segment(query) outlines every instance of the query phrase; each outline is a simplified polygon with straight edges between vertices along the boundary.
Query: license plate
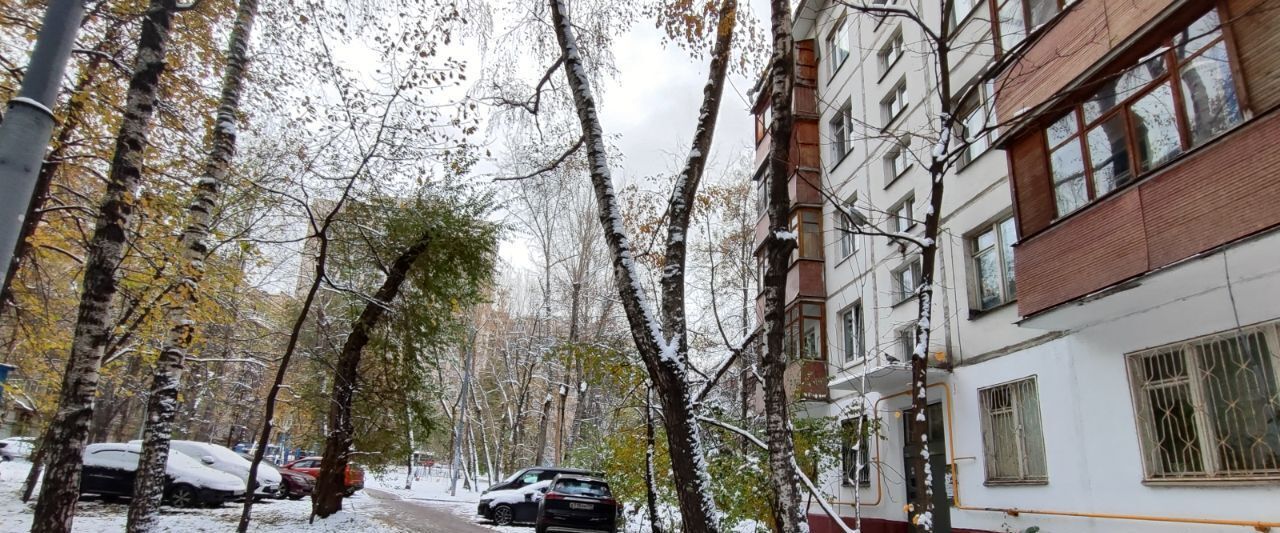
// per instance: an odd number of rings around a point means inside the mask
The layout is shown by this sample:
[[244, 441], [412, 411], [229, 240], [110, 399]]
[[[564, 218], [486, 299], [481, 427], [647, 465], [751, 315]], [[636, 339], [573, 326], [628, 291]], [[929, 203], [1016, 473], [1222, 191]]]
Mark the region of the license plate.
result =
[[570, 509], [581, 510], [591, 510], [594, 506], [592, 504], [580, 503], [570, 503], [569, 506]]

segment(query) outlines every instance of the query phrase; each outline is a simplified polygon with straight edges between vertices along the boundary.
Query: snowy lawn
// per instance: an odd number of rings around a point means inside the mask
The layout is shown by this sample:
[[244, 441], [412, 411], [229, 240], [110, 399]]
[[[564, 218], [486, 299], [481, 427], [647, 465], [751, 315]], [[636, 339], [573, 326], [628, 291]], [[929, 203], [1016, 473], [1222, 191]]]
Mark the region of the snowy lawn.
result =
[[[358, 493], [344, 504], [345, 510], [328, 519], [309, 524], [310, 500], [264, 500], [254, 504], [251, 531], [263, 532], [346, 533], [361, 531], [397, 531], [371, 517], [378, 504], [368, 495]], [[178, 533], [206, 533], [234, 531], [241, 512], [241, 505], [237, 502], [229, 502], [218, 509], [179, 509], [166, 506], [161, 508], [160, 531]], [[30, 529], [34, 500], [29, 504], [23, 504], [19, 498], [22, 483], [31, 465], [24, 461], [0, 462], [0, 532], [24, 532]], [[128, 503], [108, 503], [86, 499], [78, 503], [74, 526], [74, 532], [101, 532], [124, 531]]]

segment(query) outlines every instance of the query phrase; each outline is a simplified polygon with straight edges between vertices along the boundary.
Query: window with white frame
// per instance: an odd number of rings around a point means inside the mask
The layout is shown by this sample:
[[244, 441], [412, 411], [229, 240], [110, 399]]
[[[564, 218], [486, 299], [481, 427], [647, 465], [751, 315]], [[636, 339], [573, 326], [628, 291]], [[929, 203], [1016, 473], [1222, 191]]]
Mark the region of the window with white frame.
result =
[[1146, 479], [1152, 481], [1177, 480], [1247, 480], [1280, 478], [1280, 373], [1280, 321], [1273, 321], [1134, 353], [1127, 356]]
[[900, 362], [909, 363], [914, 355], [916, 340], [916, 322], [913, 321], [907, 325], [895, 330], [895, 340]]
[[861, 360], [864, 355], [863, 330], [863, 312], [861, 302], [858, 302], [841, 312], [840, 316], [843, 339], [844, 363], [847, 365]]
[[887, 178], [885, 182], [891, 182], [902, 175], [910, 165], [908, 140], [904, 138], [897, 143], [891, 146], [884, 156], [884, 165]]
[[855, 192], [844, 204], [843, 211], [837, 211], [834, 215], [838, 221], [837, 227], [839, 228], [840, 234], [839, 244], [840, 248], [840, 258], [846, 258], [858, 250], [858, 239], [859, 235], [855, 233], [856, 227], [855, 221], [850, 216], [855, 216], [857, 196]]
[[889, 226], [891, 231], [896, 232], [905, 232], [916, 224], [913, 218], [914, 200], [914, 195], [909, 195], [889, 210]]
[[1016, 241], [1016, 230], [1013, 218], [1009, 217], [982, 228], [970, 240], [970, 254], [973, 276], [974, 297], [971, 303], [974, 309], [981, 310], [989, 309], [1011, 301], [1016, 297], [1016, 287], [1013, 257], [1013, 245]]
[[856, 418], [841, 420], [841, 446], [842, 484], [851, 487], [856, 479], [858, 486], [869, 486], [870, 482], [870, 441], [869, 436], [874, 426], [864, 419]]
[[882, 123], [886, 127], [896, 119], [903, 111], [906, 108], [908, 96], [906, 82], [904, 78], [897, 84], [881, 102]]
[[951, 20], [952, 27], [956, 27], [959, 23], [964, 21], [978, 3], [978, 0], [955, 0], [952, 5]]
[[852, 122], [851, 103], [845, 103], [829, 122], [829, 130], [831, 150], [831, 166], [833, 167], [841, 162], [851, 149], [850, 135], [852, 130]]
[[826, 43], [830, 76], [833, 76], [850, 55], [850, 36], [848, 28], [847, 19], [842, 18], [836, 22], [832, 30], [828, 34]]
[[959, 161], [962, 166], [968, 164], [987, 151], [990, 147], [991, 132], [996, 125], [994, 113], [994, 82], [988, 81], [973, 93], [961, 107], [960, 118], [961, 122], [957, 130], [958, 136], [964, 143], [964, 148]]
[[921, 273], [921, 266], [919, 258], [892, 271], [893, 281], [893, 286], [895, 294], [894, 303], [900, 303], [914, 296], [919, 284]]
[[986, 482], [990, 484], [1013, 483], [1047, 483], [1047, 469], [1036, 379], [1035, 376], [979, 390], [979, 395], [986, 475]]
[[883, 76], [903, 55], [904, 41], [901, 28], [890, 37], [880, 49], [878, 53], [878, 57], [880, 72]]

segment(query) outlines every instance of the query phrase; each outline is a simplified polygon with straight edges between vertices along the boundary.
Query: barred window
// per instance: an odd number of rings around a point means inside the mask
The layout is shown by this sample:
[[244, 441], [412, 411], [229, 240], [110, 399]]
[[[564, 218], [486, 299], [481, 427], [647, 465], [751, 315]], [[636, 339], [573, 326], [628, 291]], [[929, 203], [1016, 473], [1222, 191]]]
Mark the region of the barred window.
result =
[[1205, 479], [1248, 479], [1280, 477], [1280, 390], [1277, 386], [1280, 346], [1280, 323], [1272, 322], [1131, 354], [1127, 357], [1147, 480]]
[[979, 390], [982, 429], [985, 457], [986, 479], [987, 484], [1016, 483], [1042, 483], [1047, 481], [1047, 471], [1036, 378], [1032, 377]]
[[842, 484], [851, 487], [856, 479], [858, 486], [870, 486], [870, 452], [868, 435], [870, 434], [870, 421], [854, 418], [841, 420], [841, 450]]

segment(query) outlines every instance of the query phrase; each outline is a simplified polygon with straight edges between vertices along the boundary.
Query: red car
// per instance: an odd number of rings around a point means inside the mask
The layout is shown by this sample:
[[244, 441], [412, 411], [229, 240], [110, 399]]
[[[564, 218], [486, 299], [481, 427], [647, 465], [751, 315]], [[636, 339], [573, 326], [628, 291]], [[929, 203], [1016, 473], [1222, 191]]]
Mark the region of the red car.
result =
[[[302, 458], [286, 464], [281, 467], [283, 469], [289, 469], [305, 473], [318, 478], [322, 458], [318, 456]], [[346, 494], [349, 496], [362, 489], [364, 485], [363, 481], [364, 473], [359, 466], [349, 463], [344, 476], [344, 485], [346, 489]]]

